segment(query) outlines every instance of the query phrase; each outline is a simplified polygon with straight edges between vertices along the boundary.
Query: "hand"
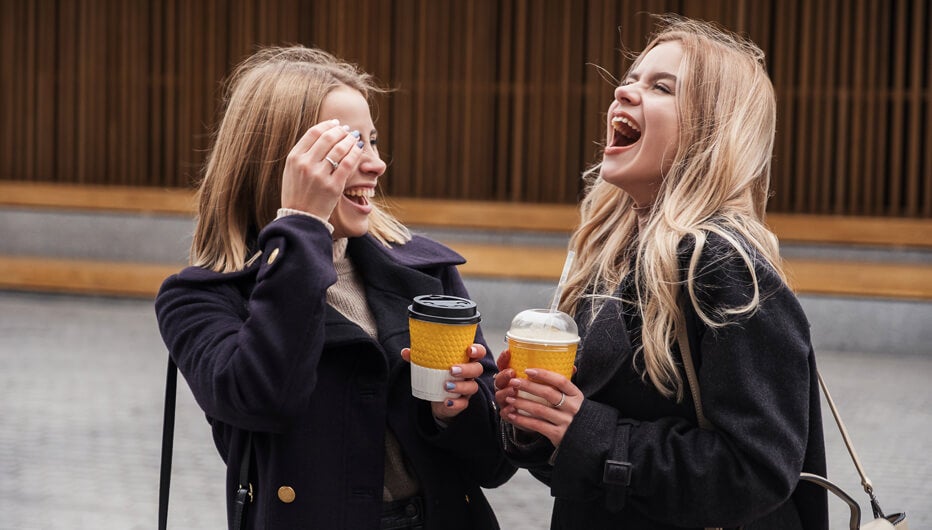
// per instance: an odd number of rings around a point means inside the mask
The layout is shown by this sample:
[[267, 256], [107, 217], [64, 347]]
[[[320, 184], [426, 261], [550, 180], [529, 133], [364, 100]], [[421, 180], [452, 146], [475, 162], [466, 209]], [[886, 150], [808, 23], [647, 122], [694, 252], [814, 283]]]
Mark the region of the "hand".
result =
[[[347, 178], [356, 171], [361, 159], [361, 150], [355, 147], [357, 139], [335, 120], [329, 120], [310, 127], [292, 148], [286, 159], [282, 180], [281, 205], [286, 208], [290, 208], [306, 212], [328, 220], [342, 196]], [[326, 158], [328, 157], [339, 165], [335, 168]]]
[[[484, 368], [478, 361], [486, 356], [486, 348], [480, 344], [472, 344], [467, 350], [469, 361], [463, 364], [454, 365], [450, 370], [451, 378], [447, 383], [449, 393], [461, 394], [459, 398], [449, 398], [442, 402], [431, 402], [432, 415], [439, 421], [445, 422], [453, 418], [467, 408], [471, 397], [478, 392], [479, 387], [475, 379], [483, 374]], [[401, 352], [402, 358], [410, 363], [410, 348], [404, 348]]]
[[[507, 387], [496, 391], [496, 401], [500, 404], [501, 417], [518, 428], [539, 433], [547, 438], [555, 447], [559, 446], [569, 426], [581, 407], [584, 397], [581, 391], [564, 376], [547, 370], [539, 369], [527, 369], [528, 380], [511, 377], [507, 381]], [[540, 399], [543, 403], [517, 395], [519, 390]], [[496, 389], [501, 381], [496, 378]], [[520, 414], [520, 410], [528, 415]]]

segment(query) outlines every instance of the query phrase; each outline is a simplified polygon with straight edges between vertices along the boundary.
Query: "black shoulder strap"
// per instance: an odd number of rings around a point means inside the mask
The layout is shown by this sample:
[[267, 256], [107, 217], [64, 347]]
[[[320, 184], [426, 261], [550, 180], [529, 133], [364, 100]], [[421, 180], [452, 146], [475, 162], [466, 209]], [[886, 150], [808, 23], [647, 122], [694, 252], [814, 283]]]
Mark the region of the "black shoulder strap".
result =
[[[163, 427], [159, 495], [158, 530], [167, 530], [167, 520], [170, 485], [177, 388], [177, 366], [169, 356], [166, 380], [166, 388]], [[252, 434], [248, 433], [241, 460], [239, 486], [235, 496], [235, 506], [234, 529], [239, 530], [245, 523], [245, 515], [247, 500], [251, 503], [253, 499], [253, 489], [248, 480], [252, 448]]]
[[173, 445], [173, 435], [175, 419], [177, 377], [177, 367], [169, 355], [166, 379], [165, 402], [163, 424], [160, 478], [159, 495], [158, 530], [167, 530], [167, 518]]

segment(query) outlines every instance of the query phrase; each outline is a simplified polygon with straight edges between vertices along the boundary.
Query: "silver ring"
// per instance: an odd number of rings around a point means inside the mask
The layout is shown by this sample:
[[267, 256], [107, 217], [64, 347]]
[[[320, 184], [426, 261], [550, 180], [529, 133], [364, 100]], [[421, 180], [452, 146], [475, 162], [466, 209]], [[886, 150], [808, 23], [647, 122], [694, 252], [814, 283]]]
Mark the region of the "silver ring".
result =
[[330, 156], [325, 156], [324, 160], [330, 163], [332, 167], [332, 171], [335, 171], [339, 165], [338, 162], [336, 162], [329, 157]]
[[561, 398], [559, 402], [555, 404], [551, 405], [555, 408], [559, 408], [563, 405], [565, 401], [566, 395], [565, 393], [561, 392]]

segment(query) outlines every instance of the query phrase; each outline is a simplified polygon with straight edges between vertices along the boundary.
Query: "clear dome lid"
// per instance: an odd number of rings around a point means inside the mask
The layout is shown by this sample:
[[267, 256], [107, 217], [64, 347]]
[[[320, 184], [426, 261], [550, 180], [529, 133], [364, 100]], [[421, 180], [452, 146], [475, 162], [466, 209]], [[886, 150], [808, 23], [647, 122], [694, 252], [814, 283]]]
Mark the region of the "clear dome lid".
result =
[[578, 327], [574, 320], [566, 313], [559, 311], [551, 311], [547, 309], [528, 309], [517, 314], [512, 321], [510, 329], [506, 333], [506, 338], [544, 344], [569, 344], [579, 342]]

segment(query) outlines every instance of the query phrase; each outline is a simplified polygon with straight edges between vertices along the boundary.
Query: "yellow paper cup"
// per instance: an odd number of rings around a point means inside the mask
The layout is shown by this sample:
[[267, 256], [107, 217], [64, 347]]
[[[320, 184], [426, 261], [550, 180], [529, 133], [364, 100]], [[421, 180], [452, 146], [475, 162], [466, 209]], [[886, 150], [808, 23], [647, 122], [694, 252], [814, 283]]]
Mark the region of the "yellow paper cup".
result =
[[458, 380], [450, 374], [451, 366], [469, 361], [467, 350], [474, 342], [480, 317], [475, 302], [462, 298], [444, 295], [426, 295], [416, 297], [408, 309], [411, 346], [411, 377], [412, 395], [420, 399], [431, 401], [444, 401], [449, 398], [457, 398], [461, 395], [446, 391], [444, 385], [449, 380]]

